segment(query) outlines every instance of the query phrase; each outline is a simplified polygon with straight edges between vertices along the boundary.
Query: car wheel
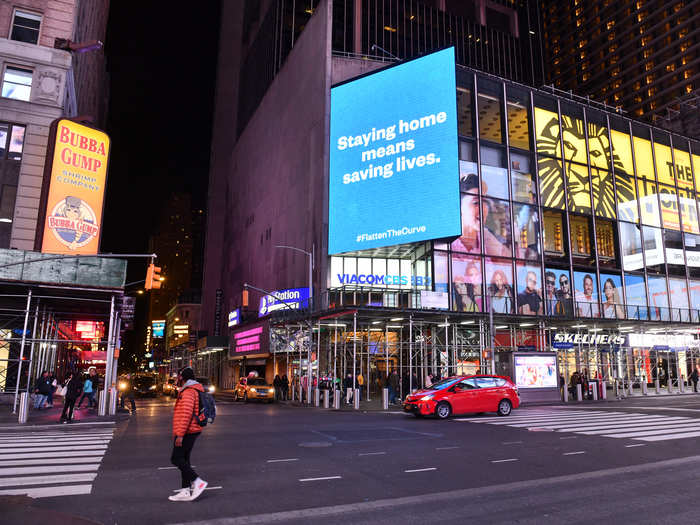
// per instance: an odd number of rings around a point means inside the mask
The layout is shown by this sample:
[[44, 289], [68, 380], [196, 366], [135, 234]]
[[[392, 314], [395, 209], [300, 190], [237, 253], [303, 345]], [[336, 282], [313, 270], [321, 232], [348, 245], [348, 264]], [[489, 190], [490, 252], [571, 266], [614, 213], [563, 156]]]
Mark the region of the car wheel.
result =
[[440, 419], [447, 419], [451, 414], [451, 408], [448, 402], [439, 402], [436, 408], [435, 411], [436, 416]]
[[248, 398], [247, 393], [245, 393], [243, 399], [243, 401], [244, 403], [248, 403]]
[[511, 413], [512, 409], [512, 405], [510, 401], [506, 399], [504, 399], [499, 402], [497, 412], [499, 416], [507, 416]]
[[234, 401], [237, 402], [240, 400], [237, 390], [236, 392], [235, 390], [234, 395]]

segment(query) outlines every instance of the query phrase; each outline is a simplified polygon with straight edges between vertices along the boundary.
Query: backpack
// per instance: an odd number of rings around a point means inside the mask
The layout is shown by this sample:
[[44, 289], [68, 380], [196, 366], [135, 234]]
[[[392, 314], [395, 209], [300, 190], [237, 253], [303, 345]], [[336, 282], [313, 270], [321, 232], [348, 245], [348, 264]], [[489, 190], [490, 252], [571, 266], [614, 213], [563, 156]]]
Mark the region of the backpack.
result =
[[195, 389], [198, 395], [198, 411], [192, 414], [196, 424], [201, 427], [205, 427], [206, 425], [214, 422], [216, 415], [216, 404], [213, 396], [209, 393], [200, 391]]

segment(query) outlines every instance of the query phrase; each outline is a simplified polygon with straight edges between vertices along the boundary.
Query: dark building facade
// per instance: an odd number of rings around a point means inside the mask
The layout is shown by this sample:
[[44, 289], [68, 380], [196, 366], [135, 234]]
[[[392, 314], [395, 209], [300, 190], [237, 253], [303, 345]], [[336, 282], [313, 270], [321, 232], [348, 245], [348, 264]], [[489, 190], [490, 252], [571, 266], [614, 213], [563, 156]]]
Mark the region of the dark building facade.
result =
[[575, 0], [571, 2], [542, 2], [541, 8], [545, 62], [548, 73], [548, 82], [559, 89], [575, 93], [623, 110], [633, 117], [653, 121], [679, 132], [695, 136], [700, 132], [699, 112], [696, 99], [700, 78], [700, 0], [665, 1], [647, 0], [595, 1]]
[[[582, 103], [460, 64], [459, 43], [455, 47], [457, 144], [461, 235], [343, 253], [329, 252], [329, 191], [334, 175], [330, 171], [331, 87], [387, 66], [387, 62], [360, 54], [334, 53], [339, 31], [337, 8], [347, 15], [351, 2], [321, 1], [313, 11], [252, 111], [234, 103], [238, 91], [220, 72], [214, 126], [201, 327], [213, 333], [215, 328], [230, 335], [229, 355], [220, 374], [225, 387], [251, 368], [271, 378], [274, 374], [334, 376], [363, 373], [369, 394], [392, 367], [408, 377], [410, 389], [430, 371], [443, 375], [478, 370], [514, 374], [510, 354], [527, 350], [554, 354], [562, 376], [586, 367], [599, 378], [636, 378], [638, 386], [653, 378], [652, 369], [664, 368], [668, 377], [684, 377], [695, 362], [700, 279], [698, 207], [700, 144], [607, 111], [603, 105]], [[308, 254], [312, 257], [313, 307], [295, 315], [300, 302], [270, 312], [276, 290], [291, 298], [308, 285]], [[221, 45], [218, 71], [237, 71], [247, 59], [244, 49]], [[242, 15], [224, 7], [222, 35], [245, 41]], [[236, 316], [245, 283], [253, 286], [249, 307]], [[657, 338], [671, 331], [679, 337], [660, 354]], [[576, 342], [562, 348], [553, 345], [557, 337]], [[228, 311], [243, 324], [224, 325]], [[216, 313], [216, 295], [222, 297], [223, 315]], [[237, 122], [238, 137], [230, 132]]]

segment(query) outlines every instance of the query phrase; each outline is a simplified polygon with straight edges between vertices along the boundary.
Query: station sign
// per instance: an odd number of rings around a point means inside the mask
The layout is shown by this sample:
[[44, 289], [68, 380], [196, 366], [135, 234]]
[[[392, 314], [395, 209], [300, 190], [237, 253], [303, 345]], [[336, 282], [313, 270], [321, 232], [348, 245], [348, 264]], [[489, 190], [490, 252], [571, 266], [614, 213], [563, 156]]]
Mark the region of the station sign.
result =
[[280, 290], [264, 296], [260, 299], [258, 316], [261, 317], [265, 316], [272, 312], [282, 309], [289, 309], [296, 310], [308, 306], [309, 294], [309, 288], [297, 288]]

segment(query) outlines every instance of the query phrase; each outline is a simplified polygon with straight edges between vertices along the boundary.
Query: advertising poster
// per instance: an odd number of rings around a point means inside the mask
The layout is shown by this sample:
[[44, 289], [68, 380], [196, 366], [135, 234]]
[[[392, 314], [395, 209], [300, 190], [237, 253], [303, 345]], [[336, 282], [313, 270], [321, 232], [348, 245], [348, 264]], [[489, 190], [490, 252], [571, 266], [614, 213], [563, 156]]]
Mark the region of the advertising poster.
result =
[[513, 280], [512, 261], [492, 258], [486, 258], [485, 260], [487, 287], [487, 298], [494, 313], [513, 313], [515, 306], [515, 298]]
[[590, 272], [574, 272], [575, 302], [576, 315], [583, 317], [599, 317], [598, 292], [598, 286], [596, 282], [596, 275], [594, 270]]
[[460, 234], [460, 205], [454, 48], [448, 48], [336, 86], [331, 89], [329, 198], [329, 254], [333, 254], [456, 236]]
[[602, 308], [602, 317], [610, 319], [624, 319], [625, 317], [622, 280], [620, 275], [614, 274], [600, 273], [600, 284]]
[[102, 222], [103, 205], [110, 145], [110, 139], [106, 133], [65, 119], [60, 119], [57, 123], [56, 133], [51, 163], [48, 196], [46, 203], [41, 250], [42, 253], [68, 254], [98, 254]]
[[558, 378], [556, 366], [556, 355], [544, 355], [540, 356], [530, 355], [515, 355], [514, 362], [516, 385], [519, 388], [558, 388]]
[[522, 315], [542, 315], [544, 312], [544, 302], [542, 298], [541, 272], [538, 266], [521, 263], [516, 263], [517, 281], [517, 303], [518, 313]]
[[552, 268], [545, 268], [545, 291], [544, 296], [546, 311], [546, 315], [565, 316], [569, 317], [573, 316], [573, 297], [569, 271]]

